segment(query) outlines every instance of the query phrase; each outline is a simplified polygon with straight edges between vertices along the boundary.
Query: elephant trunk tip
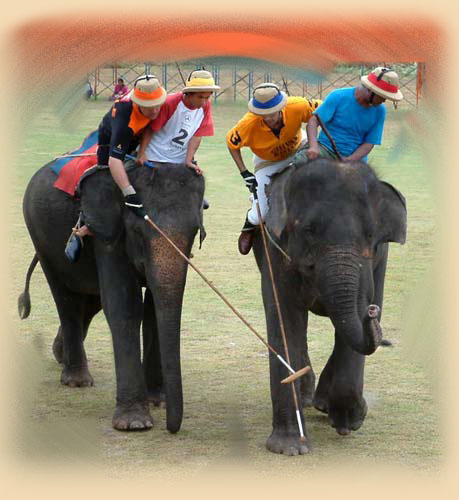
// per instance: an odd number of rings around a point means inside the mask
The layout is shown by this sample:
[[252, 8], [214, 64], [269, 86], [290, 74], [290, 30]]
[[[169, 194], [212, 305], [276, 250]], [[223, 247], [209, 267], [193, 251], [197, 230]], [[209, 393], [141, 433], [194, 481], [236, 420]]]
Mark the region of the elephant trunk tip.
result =
[[381, 344], [382, 338], [382, 331], [380, 323], [379, 324], [380, 307], [376, 305], [372, 304], [367, 307], [367, 314], [369, 322], [369, 326], [368, 345], [366, 354], [373, 354], [376, 350]]

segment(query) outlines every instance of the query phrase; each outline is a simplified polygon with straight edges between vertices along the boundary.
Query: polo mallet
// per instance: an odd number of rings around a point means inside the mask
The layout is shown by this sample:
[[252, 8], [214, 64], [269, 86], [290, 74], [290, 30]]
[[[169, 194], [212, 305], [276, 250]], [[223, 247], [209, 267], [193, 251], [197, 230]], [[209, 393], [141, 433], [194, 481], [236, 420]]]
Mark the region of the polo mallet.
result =
[[[66, 154], [58, 156], [53, 159], [53, 161], [58, 159], [65, 158], [69, 158], [86, 157], [95, 156], [98, 154], [94, 152], [95, 153], [90, 153], [70, 154]], [[143, 162], [143, 165], [149, 167], [154, 168], [155, 164], [153, 162], [146, 160], [148, 161]], [[136, 157], [132, 155], [126, 153], [125, 157], [131, 160], [136, 161]]]
[[[263, 244], [268, 265], [274, 297], [281, 333], [285, 355], [289, 364], [290, 364], [290, 360], [284, 324], [279, 301], [277, 290], [275, 283], [269, 251], [266, 236], [266, 232], [260, 209], [256, 187], [254, 187], [253, 192], [262, 236]], [[310, 370], [310, 366], [305, 366], [305, 367], [281, 381], [282, 384], [290, 383], [294, 402], [297, 420], [300, 436], [300, 440], [304, 443], [305, 438], [299, 410], [299, 405], [294, 382], [296, 379], [305, 374]]]
[[177, 246], [156, 224], [147, 214], [143, 218], [174, 248], [205, 282], [222, 300], [235, 314], [257, 337], [277, 358], [289, 371], [294, 380], [300, 377], [309, 371], [310, 367], [305, 367], [301, 370], [295, 371], [290, 365], [256, 330], [226, 298], [206, 277]]
[[323, 122], [319, 115], [315, 113], [315, 115], [320, 126], [329, 140], [338, 159], [338, 160], [342, 161], [343, 159], [338, 150], [336, 144], [334, 140], [323, 123]]

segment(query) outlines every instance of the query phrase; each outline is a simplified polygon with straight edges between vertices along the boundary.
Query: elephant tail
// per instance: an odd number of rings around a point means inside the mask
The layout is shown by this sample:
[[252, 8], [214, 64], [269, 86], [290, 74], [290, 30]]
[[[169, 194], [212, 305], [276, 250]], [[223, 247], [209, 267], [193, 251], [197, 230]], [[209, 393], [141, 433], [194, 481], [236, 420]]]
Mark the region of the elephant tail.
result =
[[19, 295], [18, 302], [18, 312], [21, 319], [25, 319], [29, 316], [31, 309], [31, 304], [29, 291], [29, 287], [32, 274], [38, 262], [37, 254], [35, 254], [31, 262], [26, 276], [26, 280], [24, 292]]

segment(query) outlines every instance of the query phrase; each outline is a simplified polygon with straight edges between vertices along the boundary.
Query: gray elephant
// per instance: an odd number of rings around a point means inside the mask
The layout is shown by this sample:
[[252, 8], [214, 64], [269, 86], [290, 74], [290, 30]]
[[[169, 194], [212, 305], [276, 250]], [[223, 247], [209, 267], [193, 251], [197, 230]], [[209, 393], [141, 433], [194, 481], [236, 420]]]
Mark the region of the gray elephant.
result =
[[[406, 235], [406, 205], [404, 197], [391, 185], [379, 180], [367, 163], [357, 162], [348, 163], [325, 159], [318, 159], [311, 162], [300, 162], [275, 175], [268, 189], [269, 209], [266, 218], [267, 228], [278, 248], [270, 243], [269, 248], [283, 316], [292, 366], [296, 370], [310, 363], [306, 339], [308, 311], [330, 318], [335, 330], [334, 348], [315, 389], [315, 377], [312, 370], [302, 379], [296, 380], [295, 385], [304, 406], [312, 404], [319, 410], [327, 413], [332, 426], [343, 435], [362, 426], [368, 408], [363, 395], [365, 356], [373, 353], [381, 342], [382, 334], [379, 324], [383, 300], [384, 281], [388, 254], [388, 242], [404, 243]], [[289, 374], [274, 356], [270, 354], [270, 372], [273, 413], [273, 430], [266, 444], [269, 451], [291, 455], [302, 454], [308, 452], [308, 443], [300, 441], [291, 388], [279, 382]], [[278, 352], [284, 353], [267, 262], [260, 234], [258, 230], [254, 240], [254, 253], [261, 273], [263, 298], [269, 341]]]
[[[125, 208], [121, 194], [107, 169], [99, 171], [83, 180], [81, 203], [86, 222], [96, 236], [86, 237], [80, 260], [75, 264], [70, 264], [64, 254], [64, 248], [71, 228], [78, 216], [80, 205], [79, 201], [54, 187], [55, 175], [47, 164], [33, 176], [28, 185], [23, 202], [24, 217], [36, 251], [26, 281], [26, 288], [19, 301], [20, 316], [27, 317], [30, 311], [29, 281], [34, 265], [39, 260], [51, 290], [59, 314], [60, 326], [53, 347], [56, 358], [62, 365], [61, 383], [71, 386], [89, 386], [93, 384], [83, 344], [92, 318], [102, 307], [112, 333], [115, 361], [117, 390], [113, 426], [118, 430], [145, 429], [153, 426], [148, 406], [149, 399], [157, 403], [163, 390], [166, 398], [167, 429], [173, 433], [178, 431], [182, 423], [183, 407], [180, 355], [180, 329], [182, 304], [188, 264], [148, 223]], [[128, 171], [129, 179], [143, 200], [146, 212], [188, 257], [198, 229], [204, 234], [202, 223], [202, 205], [204, 190], [204, 179], [185, 166], [164, 164], [155, 168], [137, 167]], [[143, 334], [143, 363], [140, 354], [140, 334], [141, 322]], [[146, 287], [144, 302], [142, 298], [142, 287]]]

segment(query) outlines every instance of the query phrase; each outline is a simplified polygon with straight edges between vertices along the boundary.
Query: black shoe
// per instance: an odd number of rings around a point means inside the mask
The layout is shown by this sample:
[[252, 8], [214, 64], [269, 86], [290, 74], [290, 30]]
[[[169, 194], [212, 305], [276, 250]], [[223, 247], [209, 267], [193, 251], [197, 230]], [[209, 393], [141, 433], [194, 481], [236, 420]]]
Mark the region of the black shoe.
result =
[[65, 254], [70, 263], [76, 263], [80, 256], [82, 245], [80, 238], [76, 234], [72, 234], [67, 243], [65, 249]]

